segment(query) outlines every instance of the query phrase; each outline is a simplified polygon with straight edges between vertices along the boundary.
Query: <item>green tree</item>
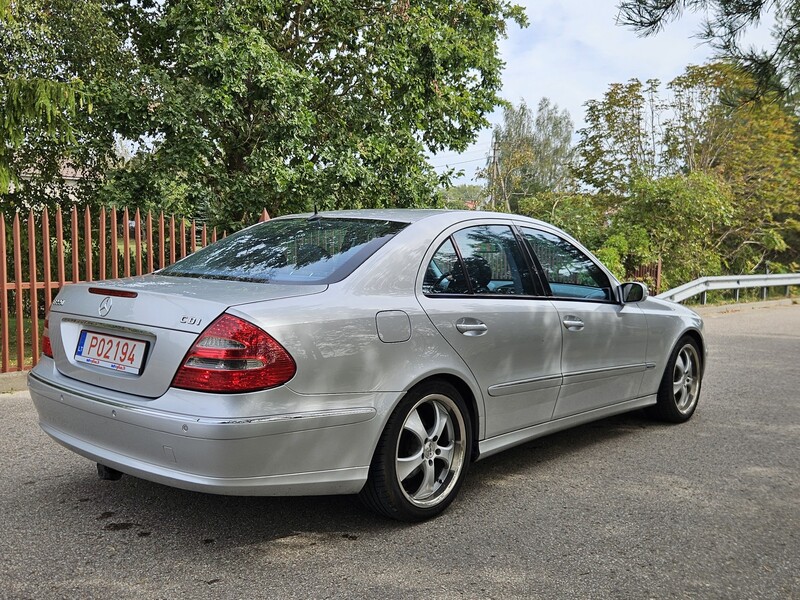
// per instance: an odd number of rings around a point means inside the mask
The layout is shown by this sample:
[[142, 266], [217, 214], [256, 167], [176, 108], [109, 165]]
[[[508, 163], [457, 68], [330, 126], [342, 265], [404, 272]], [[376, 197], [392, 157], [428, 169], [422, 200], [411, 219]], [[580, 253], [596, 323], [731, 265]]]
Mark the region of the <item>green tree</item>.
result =
[[726, 146], [735, 134], [734, 127], [737, 104], [729, 102], [728, 98], [735, 96], [738, 90], [746, 88], [750, 83], [750, 78], [739, 69], [727, 63], [714, 63], [700, 66], [689, 65], [683, 74], [674, 79], [666, 86], [670, 96], [663, 104], [670, 115], [665, 117], [664, 153], [669, 172], [683, 172], [704, 171], [714, 168]]
[[573, 180], [571, 171], [573, 154], [572, 136], [574, 125], [567, 111], [561, 110], [547, 98], [542, 98], [534, 114], [523, 99], [518, 106], [511, 105], [505, 106], [502, 125], [495, 126], [493, 135], [494, 155], [481, 176], [487, 180], [491, 197], [509, 211], [518, 211], [521, 199], [547, 192], [563, 192], [570, 188]]
[[729, 229], [717, 231], [717, 249], [726, 268], [736, 272], [747, 272], [791, 249], [784, 239], [794, 228], [800, 205], [796, 118], [770, 96], [743, 105], [728, 100], [753, 87], [752, 77], [729, 64], [719, 63], [700, 67], [688, 67], [686, 73], [672, 81], [668, 86], [673, 95], [667, 104], [674, 115], [666, 124], [668, 153], [682, 173], [700, 171], [720, 177], [730, 188], [734, 199], [732, 219]]
[[591, 249], [596, 250], [601, 247], [602, 243], [608, 236], [608, 220], [603, 208], [604, 202], [594, 194], [571, 192], [544, 192], [520, 200], [519, 213], [528, 216], [542, 220], [561, 228]]
[[70, 118], [80, 109], [86, 100], [83, 82], [76, 76], [59, 68], [58, 45], [59, 34], [51, 25], [49, 17], [50, 9], [46, 2], [28, 1], [5, 1], [0, 4], [0, 195], [5, 194], [14, 186], [19, 189], [22, 170], [26, 169], [40, 175], [59, 171], [58, 160], [41, 160], [34, 166], [18, 160], [18, 152], [34, 143], [65, 145], [74, 144], [75, 140]]
[[601, 193], [625, 195], [634, 181], [644, 178], [655, 178], [663, 174], [665, 167], [663, 123], [664, 105], [658, 94], [660, 82], [656, 80], [649, 80], [644, 84], [635, 78], [625, 84], [615, 83], [610, 85], [602, 100], [589, 100], [586, 104], [586, 126], [579, 131], [579, 141], [577, 147], [578, 159], [575, 172], [581, 180]]
[[482, 208], [486, 198], [486, 190], [482, 185], [468, 184], [463, 184], [442, 188], [439, 193], [439, 205], [445, 208], [454, 209], [468, 209], [472, 210]]
[[[708, 241], [725, 269], [736, 273], [752, 271], [765, 261], [792, 260], [796, 255], [784, 237], [796, 235], [799, 190], [796, 118], [768, 96], [759, 101], [745, 104], [731, 103], [727, 99], [753, 86], [751, 77], [728, 63], [686, 68], [686, 72], [669, 83], [665, 94], [653, 81], [646, 88], [638, 81], [612, 85], [601, 101], [587, 103], [587, 127], [580, 131], [578, 174], [587, 185], [602, 193], [597, 199], [609, 215], [627, 211], [644, 182], [658, 183], [661, 179], [696, 174], [703, 174], [724, 183], [731, 196], [731, 213], [726, 226], [718, 221]], [[697, 201], [702, 206], [704, 189], [693, 183], [679, 193], [699, 193]], [[668, 211], [659, 216], [667, 221], [672, 218]], [[672, 253], [676, 260], [683, 260], [682, 256]]]
[[700, 172], [695, 172], [688, 175], [673, 175], [654, 180], [642, 179], [633, 183], [630, 195], [613, 216], [610, 229], [614, 234], [605, 240], [599, 254], [617, 255], [626, 271], [661, 257], [663, 266], [663, 286], [669, 287], [682, 284], [698, 277], [722, 274], [724, 265], [720, 247], [724, 234], [734, 223], [735, 201], [730, 187], [718, 177]]
[[[52, 204], [62, 199], [90, 201], [90, 194], [66, 187], [60, 173], [65, 166], [80, 171], [83, 184], [91, 190], [115, 164], [114, 135], [136, 136], [125, 116], [131, 111], [126, 102], [137, 87], [137, 65], [127, 41], [127, 34], [112, 24], [120, 19], [120, 6], [98, 0], [18, 0], [11, 4], [0, 27], [0, 72], [3, 78], [0, 87], [3, 102], [12, 109], [5, 111], [6, 143], [0, 145], [0, 170], [4, 169], [15, 182], [13, 194], [3, 194], [3, 203], [9, 210], [46, 203]], [[55, 101], [36, 98], [41, 90], [55, 95]]]
[[413, 3], [403, 2], [312, 2], [253, 0], [238, 1], [172, 0], [145, 10], [130, 6], [138, 29], [130, 31], [142, 69], [147, 108], [146, 134], [156, 140], [148, 168], [152, 174], [173, 173], [187, 183], [189, 196], [206, 211], [212, 221], [225, 226], [248, 221], [265, 206], [272, 215], [312, 208], [411, 206], [432, 202], [438, 179], [425, 159], [425, 151], [463, 150], [486, 123], [486, 116], [498, 103], [501, 65], [496, 46], [508, 20], [524, 23], [522, 9], [506, 2], [488, 4], [478, 1]]
[[[85, 173], [82, 198], [148, 204], [176, 203], [204, 213], [213, 223], [227, 227], [252, 220], [265, 207], [273, 214], [318, 208], [421, 205], [433, 203], [440, 180], [425, 158], [445, 149], [465, 150], [498, 102], [502, 64], [496, 47], [509, 21], [526, 24], [522, 8], [506, 1], [464, 0], [457, 2], [246, 0], [168, 0], [164, 1], [54, 0], [19, 16], [16, 35], [23, 36], [41, 19], [49, 33], [38, 37], [37, 51], [48, 50], [48, 75], [80, 80], [95, 110], [64, 112], [62, 121], [76, 143], [39, 143], [36, 130], [26, 129], [9, 159], [18, 171], [27, 165], [60, 164], [66, 159]], [[3, 47], [17, 79], [31, 75], [32, 53], [12, 40]], [[115, 139], [120, 137], [139, 149], [136, 160], [122, 161], [114, 152]], [[19, 6], [33, 6], [37, 0], [19, 0]], [[40, 193], [53, 192], [43, 184]]]
[[734, 272], [749, 272], [761, 267], [767, 261], [778, 261], [782, 255], [796, 255], [800, 248], [790, 248], [785, 240], [797, 231], [797, 222], [800, 215], [800, 163], [795, 132], [796, 120], [776, 103], [763, 102], [737, 111], [728, 141], [721, 149], [714, 168], [732, 189], [735, 200], [733, 225], [721, 235], [720, 250], [727, 266]]

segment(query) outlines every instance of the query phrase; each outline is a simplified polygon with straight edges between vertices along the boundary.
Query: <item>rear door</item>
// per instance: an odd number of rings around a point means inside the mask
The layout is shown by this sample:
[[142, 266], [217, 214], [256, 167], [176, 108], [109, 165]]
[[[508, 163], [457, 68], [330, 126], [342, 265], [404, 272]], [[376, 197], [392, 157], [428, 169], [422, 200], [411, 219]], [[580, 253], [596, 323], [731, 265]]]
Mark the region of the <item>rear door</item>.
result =
[[491, 437], [546, 421], [551, 418], [560, 383], [561, 332], [557, 311], [543, 295], [543, 290], [523, 254], [520, 242], [510, 224], [495, 221], [451, 228], [435, 244], [427, 260], [423, 280], [418, 291], [419, 301], [437, 329], [468, 365], [483, 392], [486, 411], [486, 436]]
[[617, 300], [614, 285], [602, 268], [581, 249], [570, 241], [552, 232], [523, 226], [520, 231], [539, 262], [552, 293], [552, 302], [557, 311], [563, 339], [561, 368], [563, 380], [553, 418], [565, 417], [638, 397], [646, 365], [647, 335], [647, 321], [640, 308], [634, 304], [620, 304]]

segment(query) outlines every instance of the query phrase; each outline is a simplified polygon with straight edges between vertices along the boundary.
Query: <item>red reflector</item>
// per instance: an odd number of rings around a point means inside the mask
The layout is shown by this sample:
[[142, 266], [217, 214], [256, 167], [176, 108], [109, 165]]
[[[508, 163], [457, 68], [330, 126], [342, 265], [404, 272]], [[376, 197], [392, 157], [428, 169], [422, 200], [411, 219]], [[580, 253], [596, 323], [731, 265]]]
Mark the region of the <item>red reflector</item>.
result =
[[114, 289], [110, 289], [95, 287], [90, 287], [88, 290], [89, 293], [94, 294], [108, 296], [120, 297], [129, 298], [136, 298], [139, 293], [130, 291]]
[[244, 320], [229, 314], [223, 314], [202, 333], [187, 354], [172, 383], [173, 387], [205, 392], [216, 392], [229, 393], [253, 391], [279, 386], [290, 380], [296, 372], [295, 362], [283, 347], [263, 330]]
[[45, 317], [44, 324], [43, 334], [42, 341], [42, 354], [53, 359], [53, 355], [51, 343], [49, 335], [49, 319]]

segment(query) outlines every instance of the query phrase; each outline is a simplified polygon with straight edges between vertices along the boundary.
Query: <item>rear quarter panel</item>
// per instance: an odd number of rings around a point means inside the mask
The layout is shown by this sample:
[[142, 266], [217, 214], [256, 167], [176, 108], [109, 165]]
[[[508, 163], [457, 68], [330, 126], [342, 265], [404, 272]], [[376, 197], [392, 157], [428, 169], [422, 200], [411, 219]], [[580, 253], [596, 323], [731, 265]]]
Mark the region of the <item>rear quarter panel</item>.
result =
[[[242, 305], [231, 308], [229, 312], [253, 320], [287, 349], [297, 362], [297, 374], [286, 386], [300, 394], [347, 394], [371, 392], [403, 392], [428, 377], [443, 374], [456, 376], [468, 385], [476, 401], [479, 423], [483, 424], [483, 398], [471, 372], [434, 327], [415, 297], [414, 289], [423, 256], [439, 229], [436, 225], [425, 227], [426, 223], [418, 223], [400, 233], [345, 280], [331, 284], [324, 293], [294, 298]], [[401, 311], [408, 315], [411, 331], [410, 339], [400, 342], [383, 342], [378, 335], [376, 316], [380, 311]], [[393, 407], [378, 407], [384, 410], [387, 418]]]

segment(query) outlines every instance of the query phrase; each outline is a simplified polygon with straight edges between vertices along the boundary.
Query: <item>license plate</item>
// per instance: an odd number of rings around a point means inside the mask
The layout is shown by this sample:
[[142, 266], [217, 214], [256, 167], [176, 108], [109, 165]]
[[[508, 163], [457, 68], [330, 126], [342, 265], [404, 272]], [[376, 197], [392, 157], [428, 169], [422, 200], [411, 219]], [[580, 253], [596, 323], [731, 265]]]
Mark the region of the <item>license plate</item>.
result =
[[148, 343], [142, 341], [83, 330], [80, 335], [74, 359], [80, 363], [89, 364], [119, 372], [130, 373], [136, 375], [140, 373]]

